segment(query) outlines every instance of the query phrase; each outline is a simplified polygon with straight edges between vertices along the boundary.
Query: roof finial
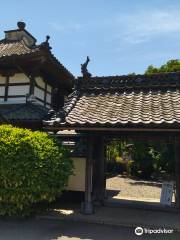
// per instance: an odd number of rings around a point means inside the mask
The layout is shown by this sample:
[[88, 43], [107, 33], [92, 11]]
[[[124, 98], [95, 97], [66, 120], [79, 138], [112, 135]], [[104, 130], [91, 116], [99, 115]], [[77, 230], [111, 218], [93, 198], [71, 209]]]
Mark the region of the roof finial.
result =
[[20, 20], [17, 24], [17, 25], [20, 30], [24, 30], [26, 26], [25, 22], [21, 21]]
[[48, 34], [46, 37], [46, 43], [48, 43], [50, 38], [50, 36]]
[[90, 60], [88, 56], [87, 57], [86, 62], [83, 64], [81, 64], [81, 73], [82, 73], [84, 78], [86, 79], [91, 77], [91, 74], [88, 72], [87, 67], [88, 64]]
[[51, 48], [49, 44], [49, 41], [50, 37], [48, 34], [46, 37], [46, 42], [45, 40], [42, 44], [41, 42], [41, 48], [48, 49], [50, 50]]

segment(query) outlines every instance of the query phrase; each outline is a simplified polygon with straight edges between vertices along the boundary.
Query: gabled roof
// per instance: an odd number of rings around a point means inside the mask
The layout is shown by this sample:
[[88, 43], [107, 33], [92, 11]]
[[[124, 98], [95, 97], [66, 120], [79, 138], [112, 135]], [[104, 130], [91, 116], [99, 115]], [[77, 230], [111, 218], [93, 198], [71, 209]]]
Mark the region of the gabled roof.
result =
[[119, 127], [132, 126], [136, 127], [141, 126], [175, 126], [180, 127], [180, 72], [176, 73], [170, 73], [147, 75], [124, 76], [106, 77], [93, 77], [88, 80], [81, 78], [77, 79], [75, 90], [69, 97], [65, 105], [64, 110], [65, 119], [61, 118], [61, 122], [58, 118], [45, 123], [50, 126], [69, 127]]

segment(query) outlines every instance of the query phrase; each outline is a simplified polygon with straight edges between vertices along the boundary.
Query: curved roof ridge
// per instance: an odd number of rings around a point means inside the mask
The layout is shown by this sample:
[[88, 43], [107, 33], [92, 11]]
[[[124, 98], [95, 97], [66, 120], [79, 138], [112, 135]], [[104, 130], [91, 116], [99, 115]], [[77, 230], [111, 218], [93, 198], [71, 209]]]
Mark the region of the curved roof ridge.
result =
[[[171, 75], [180, 74], [180, 71], [176, 71], [174, 72], [162, 72], [158, 73], [142, 74], [129, 74], [117, 75], [101, 76], [93, 76], [92, 78], [102, 79], [105, 78], [121, 78], [119, 77], [124, 78], [131, 78], [133, 79], [134, 78], [147, 76], [145, 77], [151, 77], [155, 76], [154, 77], [167, 75]], [[82, 77], [79, 77], [79, 79], [82, 79]]]
[[130, 75], [99, 77], [92, 77], [88, 79], [79, 78], [76, 80], [79, 84], [78, 83], [78, 88], [84, 90], [100, 90], [127, 89], [142, 89], [159, 88], [161, 89], [169, 87], [180, 87], [180, 72], [173, 72], [169, 73], [165, 73], [153, 74], [148, 75], [146, 74], [142, 75], [138, 75], [128, 76]]

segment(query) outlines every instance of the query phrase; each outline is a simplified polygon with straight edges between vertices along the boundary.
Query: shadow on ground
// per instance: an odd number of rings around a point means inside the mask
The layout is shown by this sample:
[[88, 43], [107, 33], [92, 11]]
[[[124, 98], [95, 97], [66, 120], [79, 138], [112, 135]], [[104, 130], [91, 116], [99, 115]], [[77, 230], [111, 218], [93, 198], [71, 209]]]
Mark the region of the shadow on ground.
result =
[[140, 181], [129, 182], [130, 185], [139, 185], [148, 186], [152, 186], [160, 188], [162, 187], [162, 183], [149, 181], [150, 182], [146, 181], [142, 181], [138, 180]]
[[100, 239], [107, 240], [134, 240], [139, 239], [139, 240], [143, 239], [144, 240], [148, 239], [169, 240], [173, 240], [180, 239], [180, 233], [175, 233], [171, 235], [166, 235], [152, 236], [148, 235], [140, 236], [136, 236], [134, 232], [134, 228], [122, 227], [115, 227], [111, 226], [99, 225], [83, 223], [73, 223], [60, 221], [50, 220], [37, 220], [33, 220], [21, 221], [0, 221], [0, 239], [5, 240], [54, 240], [83, 239], [102, 240]]

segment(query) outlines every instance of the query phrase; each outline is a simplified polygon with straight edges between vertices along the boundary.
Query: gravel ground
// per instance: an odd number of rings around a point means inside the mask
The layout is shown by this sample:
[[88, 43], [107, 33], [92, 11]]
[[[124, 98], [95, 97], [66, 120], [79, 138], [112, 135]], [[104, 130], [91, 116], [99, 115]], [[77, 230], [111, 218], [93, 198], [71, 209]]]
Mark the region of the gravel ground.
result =
[[108, 191], [108, 196], [112, 196], [114, 198], [123, 199], [142, 200], [147, 201], [158, 202], [160, 201], [160, 197], [162, 184], [159, 182], [148, 181], [138, 180], [134, 180], [127, 177], [123, 177], [122, 175], [117, 175], [117, 176], [109, 178], [106, 181], [106, 187]]

